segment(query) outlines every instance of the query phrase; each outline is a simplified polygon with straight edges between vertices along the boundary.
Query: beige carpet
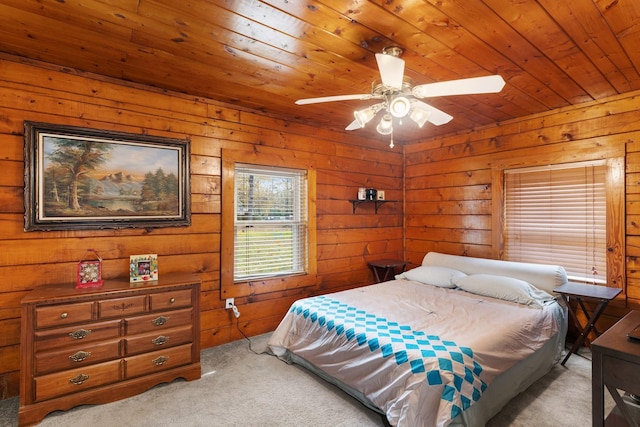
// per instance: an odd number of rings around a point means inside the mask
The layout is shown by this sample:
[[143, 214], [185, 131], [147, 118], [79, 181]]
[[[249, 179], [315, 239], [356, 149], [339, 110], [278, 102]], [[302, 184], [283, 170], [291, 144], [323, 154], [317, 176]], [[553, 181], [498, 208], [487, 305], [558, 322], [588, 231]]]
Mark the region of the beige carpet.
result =
[[[243, 340], [202, 351], [202, 379], [193, 382], [178, 381], [158, 386], [138, 396], [105, 405], [82, 406], [66, 412], [55, 412], [47, 416], [40, 425], [45, 426], [103, 427], [110, 426], [154, 427], [171, 426], [236, 426], [240, 427], [321, 426], [340, 426], [349, 427], [386, 425], [380, 415], [368, 409], [344, 393], [296, 365], [288, 365], [272, 356], [251, 352], [247, 341]], [[487, 426], [491, 427], [514, 426], [591, 426], [591, 365], [589, 359], [573, 355], [564, 367], [558, 365], [550, 373], [508, 404]], [[17, 425], [18, 398], [0, 401], [0, 427], [13, 427]], [[251, 348], [258, 353], [265, 349], [269, 334], [251, 338]], [[614, 406], [609, 398], [607, 409]]]

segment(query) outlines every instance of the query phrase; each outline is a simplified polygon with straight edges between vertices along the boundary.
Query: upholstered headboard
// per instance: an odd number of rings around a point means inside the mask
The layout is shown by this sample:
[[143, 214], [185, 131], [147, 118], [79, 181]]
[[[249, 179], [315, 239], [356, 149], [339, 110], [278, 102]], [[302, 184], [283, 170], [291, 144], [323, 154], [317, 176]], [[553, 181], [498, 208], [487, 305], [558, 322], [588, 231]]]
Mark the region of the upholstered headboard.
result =
[[567, 283], [567, 277], [565, 269], [561, 266], [517, 262], [444, 254], [436, 252], [429, 252], [425, 256], [421, 265], [439, 266], [451, 268], [461, 271], [467, 274], [489, 274], [512, 277], [528, 282], [540, 289], [545, 291], [553, 295], [553, 289]]

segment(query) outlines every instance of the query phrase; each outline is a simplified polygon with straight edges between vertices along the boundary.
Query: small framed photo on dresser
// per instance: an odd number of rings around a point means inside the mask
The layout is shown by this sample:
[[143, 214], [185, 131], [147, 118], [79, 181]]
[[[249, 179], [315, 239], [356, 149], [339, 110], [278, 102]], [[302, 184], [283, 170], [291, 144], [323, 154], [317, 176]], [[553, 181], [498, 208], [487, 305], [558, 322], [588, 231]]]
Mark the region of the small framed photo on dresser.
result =
[[153, 281], [158, 281], [158, 263], [157, 254], [144, 254], [140, 255], [130, 255], [130, 282], [133, 283]]

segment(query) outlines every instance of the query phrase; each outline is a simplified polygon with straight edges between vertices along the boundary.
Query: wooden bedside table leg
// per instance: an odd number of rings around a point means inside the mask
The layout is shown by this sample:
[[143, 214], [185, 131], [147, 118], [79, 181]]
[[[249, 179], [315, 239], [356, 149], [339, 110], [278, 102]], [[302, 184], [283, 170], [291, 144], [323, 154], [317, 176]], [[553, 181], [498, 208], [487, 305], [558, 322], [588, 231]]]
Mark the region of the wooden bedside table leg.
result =
[[383, 281], [387, 281], [393, 278], [395, 271], [395, 267], [389, 267], [385, 269], [382, 282]]
[[378, 267], [372, 265], [371, 268], [373, 272], [375, 283], [379, 283], [381, 282], [379, 274]]
[[593, 352], [592, 355], [592, 427], [602, 427], [604, 424], [604, 386], [602, 364], [602, 355], [598, 352]]
[[578, 337], [565, 357], [561, 364], [563, 366], [571, 355], [571, 354], [575, 353], [584, 342], [589, 333], [593, 330], [598, 335], [599, 335], [595, 327], [595, 324], [602, 313], [608, 304], [609, 300], [601, 300], [594, 312], [593, 312], [590, 317], [581, 299], [577, 297], [576, 298], [579, 304], [588, 320], [586, 325], [582, 326], [572, 308], [569, 304], [568, 298], [563, 297], [567, 303], [568, 309], [580, 332]]
[[[586, 307], [581, 299], [578, 299], [578, 302], [583, 312], [588, 319], [589, 315], [587, 310]], [[595, 320], [597, 320], [597, 316], [592, 325], [592, 329], [598, 337], [600, 333], [597, 329], [595, 324]], [[607, 302], [606, 300], [601, 302], [601, 304], [605, 302], [605, 307]], [[603, 306], [601, 311], [605, 311]], [[595, 310], [598, 311], [599, 307], [600, 306]]]

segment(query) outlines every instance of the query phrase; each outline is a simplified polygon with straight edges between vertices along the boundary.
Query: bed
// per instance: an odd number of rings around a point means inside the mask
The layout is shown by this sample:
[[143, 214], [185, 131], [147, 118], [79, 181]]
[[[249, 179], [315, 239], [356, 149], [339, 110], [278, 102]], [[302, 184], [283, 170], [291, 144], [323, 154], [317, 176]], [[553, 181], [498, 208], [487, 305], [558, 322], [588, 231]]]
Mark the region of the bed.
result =
[[270, 338], [269, 347], [273, 353], [289, 362], [300, 364], [358, 399], [368, 407], [383, 414], [390, 425], [402, 427], [435, 426], [483, 426], [510, 400], [548, 372], [561, 359], [567, 327], [567, 310], [553, 296], [553, 289], [567, 282], [566, 271], [560, 266], [519, 263], [429, 252], [424, 258], [422, 265], [401, 274], [387, 282], [299, 300], [294, 303]]

